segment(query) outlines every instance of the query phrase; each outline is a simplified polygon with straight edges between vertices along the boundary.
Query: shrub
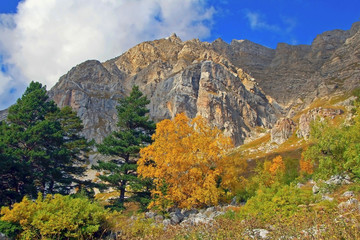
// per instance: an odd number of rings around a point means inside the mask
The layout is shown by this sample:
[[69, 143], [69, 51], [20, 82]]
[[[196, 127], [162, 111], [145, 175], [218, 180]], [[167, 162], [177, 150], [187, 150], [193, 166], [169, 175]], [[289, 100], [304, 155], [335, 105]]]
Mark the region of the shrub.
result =
[[298, 205], [306, 205], [315, 200], [311, 190], [303, 190], [291, 185], [285, 185], [275, 184], [270, 188], [260, 188], [257, 192], [255, 196], [249, 199], [247, 203], [243, 206], [239, 212], [238, 217], [243, 218], [257, 218], [264, 222], [270, 222], [277, 216], [281, 216], [285, 220], [295, 214], [299, 210]]
[[10, 224], [21, 226], [21, 230], [17, 237], [23, 239], [90, 239], [99, 236], [108, 231], [111, 226], [110, 220], [113, 214], [106, 210], [101, 206], [85, 198], [74, 198], [70, 196], [63, 196], [59, 194], [53, 195], [47, 195], [44, 199], [40, 193], [36, 201], [31, 201], [26, 197], [19, 203], [15, 203], [12, 209], [8, 207], [4, 207], [0, 210], [2, 215], [1, 220]]

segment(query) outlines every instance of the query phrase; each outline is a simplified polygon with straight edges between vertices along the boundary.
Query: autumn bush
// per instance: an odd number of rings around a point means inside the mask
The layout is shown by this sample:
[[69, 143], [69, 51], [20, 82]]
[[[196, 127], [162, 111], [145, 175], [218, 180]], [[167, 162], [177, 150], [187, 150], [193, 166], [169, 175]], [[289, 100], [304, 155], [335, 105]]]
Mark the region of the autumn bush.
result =
[[220, 198], [227, 194], [232, 194], [233, 187], [237, 184], [239, 175], [244, 170], [240, 168], [235, 168], [233, 160], [227, 154], [229, 149], [234, 148], [230, 138], [224, 136], [219, 129], [210, 127], [203, 118], [199, 116], [192, 120], [188, 118], [185, 114], [179, 114], [172, 120], [164, 120], [157, 124], [156, 132], [152, 137], [154, 142], [140, 151], [141, 157], [138, 163], [138, 172], [141, 176], [154, 179], [155, 188], [152, 192], [152, 195], [155, 200], [151, 205], [164, 208], [174, 205], [181, 208], [202, 207], [210, 205], [217, 205]]
[[[236, 190], [237, 196], [240, 201], [246, 201], [255, 195], [258, 189], [270, 187], [274, 184], [283, 184], [288, 183], [294, 180], [294, 176], [293, 170], [289, 169], [289, 167], [293, 168], [292, 163], [287, 167], [290, 163], [283, 161], [282, 156], [278, 155], [270, 161], [266, 160], [263, 162], [259, 162], [257, 166], [254, 171], [254, 173], [246, 182], [242, 187]], [[296, 166], [294, 171], [297, 171]]]
[[122, 215], [116, 218], [116, 225], [114, 228], [117, 232], [121, 233], [117, 237], [117, 239], [147, 239], [149, 240], [154, 239], [158, 240], [159, 239], [165, 239], [166, 233], [164, 229], [164, 225], [161, 223], [155, 223], [154, 219], [149, 218], [145, 218], [144, 214], [137, 214], [131, 216], [133, 217], [129, 217]]
[[63, 196], [59, 194], [51, 195], [47, 195], [44, 199], [40, 193], [36, 201], [29, 200], [26, 196], [20, 203], [15, 203], [12, 208], [4, 206], [1, 210], [1, 218], [0, 220], [13, 226], [19, 226], [21, 230], [18, 233], [17, 238], [22, 239], [89, 239], [98, 238], [110, 230], [112, 226], [112, 218], [117, 212], [111, 213], [99, 205], [83, 197], [78, 198], [74, 198], [70, 196]]

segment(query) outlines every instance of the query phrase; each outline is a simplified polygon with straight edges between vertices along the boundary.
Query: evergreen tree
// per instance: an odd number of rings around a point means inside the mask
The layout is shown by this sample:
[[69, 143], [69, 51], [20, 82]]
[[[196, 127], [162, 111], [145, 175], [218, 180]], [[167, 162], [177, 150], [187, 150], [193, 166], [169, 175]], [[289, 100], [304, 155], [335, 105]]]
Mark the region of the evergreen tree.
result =
[[1, 187], [6, 188], [6, 194], [13, 192], [20, 197], [27, 195], [36, 196], [38, 191], [44, 194], [57, 192], [64, 193], [68, 192], [73, 186], [74, 174], [82, 173], [81, 166], [76, 166], [81, 151], [89, 151], [86, 147], [87, 143], [85, 139], [80, 137], [81, 123], [80, 119], [75, 116], [71, 109], [60, 110], [53, 101], [49, 101], [45, 87], [38, 83], [32, 82], [17, 103], [9, 108], [9, 112], [6, 124], [1, 125], [0, 150], [2, 160], [0, 164], [8, 166], [1, 175], [3, 178], [11, 179], [7, 187], [3, 183]]
[[[73, 110], [69, 106], [65, 106], [65, 107], [55, 113], [50, 115], [49, 118], [50, 120], [59, 122], [62, 128], [63, 141], [63, 145], [67, 150], [68, 157], [58, 161], [58, 166], [62, 172], [62, 176], [56, 182], [62, 182], [64, 186], [68, 186], [66, 190], [69, 191], [69, 186], [80, 188], [92, 186], [91, 182], [79, 180], [78, 176], [83, 176], [86, 170], [85, 163], [88, 158], [87, 154], [90, 150], [90, 148], [93, 144], [93, 141], [89, 142], [84, 138], [86, 137], [79, 135], [83, 128], [83, 125], [81, 120]], [[65, 192], [60, 189], [55, 192]]]
[[13, 155], [9, 153], [3, 139], [4, 133], [7, 126], [4, 122], [0, 122], [0, 206], [5, 205], [9, 205], [15, 201], [21, 200], [21, 197], [16, 190], [18, 185], [19, 176], [21, 175], [22, 167], [21, 165], [17, 164], [17, 162]]
[[148, 197], [150, 197], [150, 192], [145, 189], [150, 187], [149, 182], [145, 182], [136, 176], [138, 154], [141, 148], [151, 142], [151, 136], [154, 132], [155, 128], [154, 122], [150, 120], [147, 114], [149, 111], [145, 106], [151, 102], [141, 92], [137, 86], [134, 86], [129, 96], [119, 100], [119, 105], [117, 106], [118, 118], [117, 126], [119, 130], [113, 132], [104, 139], [103, 143], [97, 146], [100, 153], [106, 155], [114, 157], [110, 162], [99, 161], [98, 165], [92, 168], [103, 171], [99, 178], [106, 183], [106, 187], [112, 187], [120, 191], [120, 196], [117, 203], [118, 207], [122, 207], [125, 200], [126, 187], [130, 186], [133, 193], [133, 197], [143, 202]]

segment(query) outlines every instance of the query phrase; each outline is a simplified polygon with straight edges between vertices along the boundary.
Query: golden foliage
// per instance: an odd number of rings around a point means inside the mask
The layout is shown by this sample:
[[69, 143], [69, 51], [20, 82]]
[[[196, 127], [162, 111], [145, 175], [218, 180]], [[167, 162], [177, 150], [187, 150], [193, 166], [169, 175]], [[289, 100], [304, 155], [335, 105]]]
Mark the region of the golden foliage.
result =
[[236, 184], [239, 174], [242, 169], [235, 169], [233, 160], [227, 155], [227, 151], [233, 147], [231, 139], [224, 136], [219, 129], [210, 127], [203, 118], [199, 116], [192, 120], [188, 118], [185, 114], [179, 114], [172, 120], [164, 120], [157, 124], [156, 132], [152, 137], [154, 141], [151, 145], [141, 150], [141, 157], [138, 163], [138, 173], [143, 177], [149, 177], [154, 179], [155, 187], [152, 194], [155, 199], [152, 205], [159, 206], [163, 209], [171, 205], [175, 205], [182, 208], [198, 207], [218, 204], [219, 198], [224, 195], [225, 189], [229, 190]]
[[272, 160], [272, 163], [269, 169], [269, 171], [272, 175], [283, 174], [285, 171], [285, 165], [283, 161], [281, 156], [280, 155], [276, 157]]
[[304, 160], [302, 157], [300, 160], [300, 173], [303, 174], [313, 174], [314, 170], [314, 166], [311, 160]]
[[70, 196], [63, 196], [59, 194], [51, 195], [47, 195], [44, 199], [40, 193], [36, 201], [31, 201], [26, 197], [19, 203], [15, 203], [12, 208], [4, 207], [1, 210], [1, 216], [0, 220], [20, 225], [22, 230], [17, 237], [23, 239], [92, 239], [95, 234], [100, 234], [109, 230], [114, 224], [111, 219], [118, 213], [109, 211], [85, 198], [73, 198]]
[[258, 170], [258, 176], [253, 177], [253, 181], [260, 183], [266, 186], [267, 187], [269, 187], [276, 182], [277, 182], [284, 176], [286, 168], [283, 160], [281, 156], [280, 155], [271, 160], [271, 161], [267, 160], [263, 163], [263, 167]]

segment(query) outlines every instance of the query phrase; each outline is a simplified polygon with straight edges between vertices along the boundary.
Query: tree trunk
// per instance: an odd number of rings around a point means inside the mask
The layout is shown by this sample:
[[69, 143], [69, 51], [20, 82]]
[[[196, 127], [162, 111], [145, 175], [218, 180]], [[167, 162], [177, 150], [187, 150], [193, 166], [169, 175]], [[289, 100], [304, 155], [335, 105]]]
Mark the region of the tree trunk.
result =
[[124, 204], [125, 198], [126, 187], [127, 181], [125, 180], [123, 180], [120, 185], [120, 193], [119, 202], [122, 204]]

